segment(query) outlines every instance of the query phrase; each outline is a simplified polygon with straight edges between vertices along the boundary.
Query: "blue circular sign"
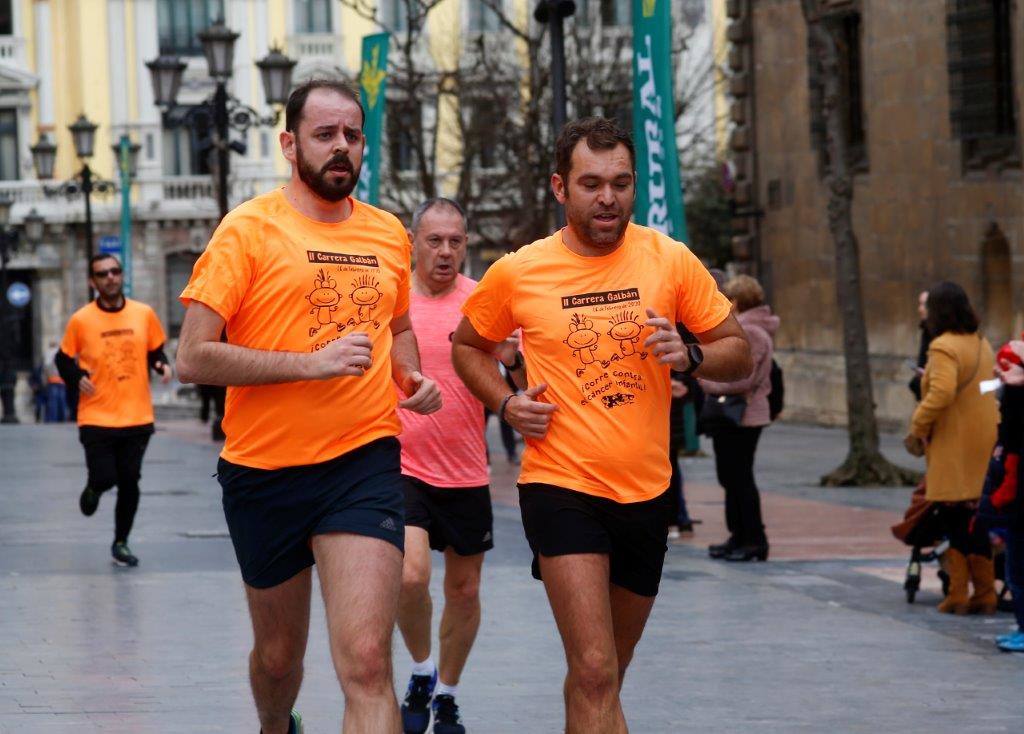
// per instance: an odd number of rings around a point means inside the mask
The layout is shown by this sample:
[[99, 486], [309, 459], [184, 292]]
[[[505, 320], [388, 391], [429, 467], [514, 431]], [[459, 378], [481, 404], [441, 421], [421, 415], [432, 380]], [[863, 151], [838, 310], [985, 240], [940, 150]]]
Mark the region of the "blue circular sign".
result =
[[13, 307], [20, 308], [25, 306], [31, 301], [31, 289], [25, 283], [19, 282], [14, 282], [9, 285], [6, 295], [8, 301]]

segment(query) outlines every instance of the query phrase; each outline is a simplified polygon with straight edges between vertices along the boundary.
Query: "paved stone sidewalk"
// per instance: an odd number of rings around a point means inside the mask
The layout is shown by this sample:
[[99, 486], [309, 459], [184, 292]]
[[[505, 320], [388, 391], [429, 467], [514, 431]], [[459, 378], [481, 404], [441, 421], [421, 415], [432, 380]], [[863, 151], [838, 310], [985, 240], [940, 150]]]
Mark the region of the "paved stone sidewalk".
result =
[[[778, 508], [769, 530], [786, 561], [732, 565], [707, 560], [701, 546], [718, 538], [710, 524], [722, 510], [710, 459], [687, 460], [694, 506], [706, 520], [692, 544], [671, 547], [661, 593], [625, 687], [624, 702], [633, 732], [1024, 732], [1024, 657], [997, 654], [990, 641], [1010, 625], [1006, 615], [994, 619], [944, 617], [933, 610], [937, 595], [926, 590], [909, 606], [890, 570], [904, 554], [898, 544], [873, 555], [837, 532], [837, 542], [800, 543], [801, 516], [842, 529], [859, 516], [865, 545], [886, 536], [874, 526], [894, 516], [905, 501], [906, 490], [822, 490], [813, 486], [817, 474], [842, 458], [842, 434], [820, 429], [779, 426], [767, 433], [758, 466], [768, 507]], [[118, 569], [108, 563], [113, 497], [104, 497], [96, 517], [84, 519], [76, 507], [84, 472], [75, 430], [68, 426], [1, 426], [0, 440], [0, 732], [257, 732], [244, 669], [250, 634], [243, 596], [213, 474], [216, 452], [197, 423], [167, 423], [153, 439], [144, 470], [142, 503], [132, 545], [143, 561], [137, 570]], [[511, 486], [512, 470], [499, 458], [495, 463], [497, 547], [485, 563], [483, 626], [460, 691], [466, 725], [475, 734], [560, 732], [563, 658], [542, 587], [528, 576], [528, 556]], [[340, 731], [341, 699], [329, 660], [321, 604], [315, 601], [305, 681], [299, 704], [311, 734]], [[396, 683], [403, 688], [409, 661], [396, 637]]]

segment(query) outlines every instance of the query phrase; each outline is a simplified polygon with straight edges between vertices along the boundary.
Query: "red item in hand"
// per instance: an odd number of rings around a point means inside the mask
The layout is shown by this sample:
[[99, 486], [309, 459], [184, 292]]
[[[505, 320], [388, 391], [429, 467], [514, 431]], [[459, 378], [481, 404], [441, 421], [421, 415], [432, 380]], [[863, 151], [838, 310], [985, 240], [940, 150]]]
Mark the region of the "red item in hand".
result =
[[[1024, 361], [1011, 347], [1008, 342], [1001, 347], [996, 356], [996, 363], [1002, 369], [1007, 369], [1012, 365], [1024, 366]], [[1021, 337], [1024, 338], [1024, 333]]]
[[1007, 453], [1004, 463], [1004, 478], [1001, 484], [993, 493], [991, 497], [992, 505], [998, 510], [1002, 510], [1009, 506], [1015, 499], [1017, 494], [1017, 477], [1019, 462], [1019, 455], [1015, 453]]

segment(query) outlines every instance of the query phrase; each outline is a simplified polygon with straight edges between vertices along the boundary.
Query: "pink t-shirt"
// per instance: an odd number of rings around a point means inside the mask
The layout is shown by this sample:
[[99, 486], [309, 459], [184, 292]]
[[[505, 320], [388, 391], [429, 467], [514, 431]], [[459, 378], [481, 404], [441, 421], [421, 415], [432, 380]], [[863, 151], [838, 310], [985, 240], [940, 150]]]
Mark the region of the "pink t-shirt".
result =
[[409, 311], [419, 348], [422, 373], [436, 381], [442, 394], [443, 406], [441, 410], [426, 416], [398, 409], [403, 430], [399, 438], [402, 445], [401, 471], [432, 486], [450, 488], [476, 487], [486, 485], [489, 481], [484, 434], [484, 407], [469, 391], [455, 372], [451, 359], [451, 337], [462, 318], [461, 306], [477, 284], [473, 280], [458, 274], [455, 289], [441, 298], [433, 298], [411, 291]]

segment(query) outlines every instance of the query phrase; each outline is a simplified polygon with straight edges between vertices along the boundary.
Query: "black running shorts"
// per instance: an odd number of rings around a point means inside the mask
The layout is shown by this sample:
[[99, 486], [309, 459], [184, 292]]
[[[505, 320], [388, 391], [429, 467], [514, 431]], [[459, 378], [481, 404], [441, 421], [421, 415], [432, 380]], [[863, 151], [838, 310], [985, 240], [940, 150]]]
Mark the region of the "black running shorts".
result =
[[433, 486], [411, 476], [405, 476], [405, 521], [407, 526], [421, 527], [428, 532], [430, 548], [443, 551], [450, 547], [460, 556], [475, 555], [493, 549], [493, 521], [491, 499], [488, 485], [469, 488], [441, 488]]
[[404, 551], [403, 496], [405, 482], [400, 472], [400, 443], [395, 437], [377, 440], [328, 461], [316, 464], [268, 470], [240, 466], [221, 459], [218, 464], [218, 478], [223, 490], [223, 503], [226, 520], [244, 581], [254, 588], [269, 588], [282, 583], [315, 563], [309, 540], [315, 535], [337, 532], [345, 532], [382, 539]]
[[651, 500], [633, 503], [618, 503], [612, 500], [546, 484], [519, 484], [520, 505], [525, 533], [534, 555], [532, 570], [534, 578], [541, 579], [538, 555], [551, 556], [590, 553], [609, 555], [610, 582], [642, 596], [657, 596], [667, 545], [667, 521], [670, 490]]

